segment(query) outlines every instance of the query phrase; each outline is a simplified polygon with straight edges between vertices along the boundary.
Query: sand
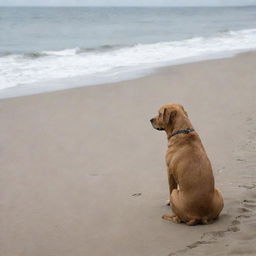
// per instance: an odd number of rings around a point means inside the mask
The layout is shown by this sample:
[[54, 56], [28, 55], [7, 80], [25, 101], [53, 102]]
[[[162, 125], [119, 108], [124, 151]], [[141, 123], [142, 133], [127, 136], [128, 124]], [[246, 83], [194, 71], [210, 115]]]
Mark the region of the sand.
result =
[[[0, 100], [0, 176], [0, 256], [92, 256], [105, 255], [120, 256], [215, 255], [256, 255], [256, 182], [255, 178], [256, 120], [255, 86], [256, 82], [256, 54], [252, 52], [232, 58], [207, 61], [164, 68], [152, 75], [143, 78], [112, 84], [87, 87], [29, 96]], [[162, 220], [161, 216], [172, 211], [164, 204], [168, 198], [167, 178], [164, 159], [167, 143], [165, 134], [152, 129], [149, 119], [155, 115], [159, 107], [166, 103], [179, 103], [184, 105], [195, 128], [201, 137], [213, 166], [216, 185], [223, 192], [225, 207], [218, 221], [211, 225], [202, 225], [191, 227]]]

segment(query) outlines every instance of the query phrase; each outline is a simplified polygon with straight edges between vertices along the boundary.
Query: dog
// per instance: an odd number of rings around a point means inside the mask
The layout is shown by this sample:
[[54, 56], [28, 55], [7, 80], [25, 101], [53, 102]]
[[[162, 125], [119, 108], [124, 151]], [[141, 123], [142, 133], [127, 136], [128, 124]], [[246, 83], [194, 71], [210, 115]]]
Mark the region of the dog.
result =
[[224, 206], [224, 202], [221, 192], [215, 188], [212, 167], [199, 136], [193, 128], [187, 114], [182, 105], [176, 104], [169, 104], [161, 107], [157, 116], [149, 120], [155, 129], [166, 132], [168, 141], [168, 147], [165, 159], [166, 159], [170, 195], [169, 206], [170, 204], [174, 215], [162, 215], [163, 219], [177, 223], [183, 222], [190, 226], [198, 224], [210, 224], [218, 217]]

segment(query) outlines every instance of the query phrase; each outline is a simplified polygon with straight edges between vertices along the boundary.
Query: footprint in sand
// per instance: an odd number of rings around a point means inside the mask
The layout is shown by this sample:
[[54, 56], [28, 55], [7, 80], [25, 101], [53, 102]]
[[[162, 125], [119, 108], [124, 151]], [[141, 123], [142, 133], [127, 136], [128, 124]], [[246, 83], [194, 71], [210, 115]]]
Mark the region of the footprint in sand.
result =
[[[256, 195], [250, 192], [250, 196], [248, 198], [241, 201], [239, 207], [236, 208], [237, 214], [228, 226], [226, 230], [215, 231], [207, 232], [203, 233], [200, 240], [188, 245], [183, 249], [169, 254], [169, 256], [201, 255], [202, 252], [207, 250], [208, 246], [217, 246], [220, 242], [227, 250], [224, 255], [243, 255], [247, 253], [251, 255], [256, 255], [256, 249], [254, 245], [253, 247], [256, 238], [256, 234], [254, 231], [256, 227], [256, 212], [254, 211], [256, 208], [256, 200], [252, 200]], [[246, 187], [251, 192], [251, 186]], [[201, 246], [206, 246], [205, 248], [201, 248]], [[229, 234], [230, 235], [232, 239], [229, 238]]]
[[240, 231], [240, 228], [237, 226], [240, 225], [240, 221], [239, 221], [236, 219], [232, 221], [231, 226], [230, 224], [227, 230], [227, 231], [232, 232], [236, 232]]
[[251, 184], [253, 185], [238, 185], [238, 187], [242, 187], [248, 189], [254, 189], [256, 186], [255, 184]]
[[[238, 236], [236, 236], [236, 244], [229, 253], [231, 255], [256, 255], [256, 249], [254, 245], [255, 245], [256, 235], [255, 231], [256, 225], [256, 211], [255, 213], [256, 205], [256, 201], [252, 199], [251, 198], [255, 197], [255, 194], [251, 193], [250, 195], [250, 199], [244, 199], [241, 203], [241, 207], [239, 207], [238, 212], [243, 213], [240, 215], [236, 216], [236, 221], [238, 221], [241, 228], [241, 232], [238, 233]], [[250, 190], [252, 188], [246, 188]], [[236, 223], [238, 223], [233, 221], [235, 225]]]
[[141, 193], [135, 193], [133, 194], [132, 195], [132, 196], [137, 197], [141, 196], [143, 194]]
[[247, 160], [240, 158], [235, 159], [240, 162], [243, 162]]
[[[241, 205], [238, 209], [238, 213], [240, 213], [240, 215], [238, 215], [237, 214], [236, 219], [249, 218], [253, 215], [255, 215], [255, 211], [254, 210], [256, 207], [256, 201], [255, 201], [251, 199], [245, 199], [239, 204]], [[250, 186], [246, 186], [244, 185], [240, 187], [243, 187], [249, 189], [255, 188], [253, 187], [256, 185]]]
[[198, 241], [192, 244], [187, 246], [187, 248], [192, 249], [198, 247], [200, 245], [211, 244], [215, 242], [213, 241]]

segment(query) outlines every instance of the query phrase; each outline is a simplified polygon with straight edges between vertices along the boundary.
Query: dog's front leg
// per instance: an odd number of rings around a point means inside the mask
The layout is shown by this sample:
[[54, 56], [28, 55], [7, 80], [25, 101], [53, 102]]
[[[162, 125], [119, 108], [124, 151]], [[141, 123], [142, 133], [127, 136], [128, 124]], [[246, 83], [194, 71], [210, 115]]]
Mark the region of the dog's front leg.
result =
[[170, 195], [169, 200], [168, 200], [166, 205], [170, 205], [170, 200], [173, 189], [177, 189], [177, 184], [170, 170], [168, 169], [167, 168], [168, 179], [169, 187], [169, 191]]

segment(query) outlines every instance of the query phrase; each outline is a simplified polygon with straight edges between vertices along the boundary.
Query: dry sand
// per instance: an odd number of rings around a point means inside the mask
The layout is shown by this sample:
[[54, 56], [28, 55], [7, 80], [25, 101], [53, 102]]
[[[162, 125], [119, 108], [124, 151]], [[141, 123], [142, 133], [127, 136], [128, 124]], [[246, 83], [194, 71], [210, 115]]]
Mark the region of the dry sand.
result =
[[[118, 256], [217, 255], [256, 255], [256, 184], [255, 175], [256, 161], [255, 157], [256, 141], [256, 93], [256, 53], [247, 53], [234, 58], [208, 61], [165, 68], [150, 76], [120, 83], [60, 91], [52, 93], [0, 100], [0, 161], [1, 166], [0, 179], [0, 256], [92, 256], [107, 255]], [[168, 195], [168, 190], [164, 159], [167, 143], [165, 133], [154, 131], [150, 124], [149, 119], [156, 114], [159, 107], [165, 103], [182, 103], [187, 110], [194, 126], [203, 141], [214, 168], [216, 186], [222, 190], [225, 201], [225, 207], [218, 221], [211, 225], [202, 225], [191, 227], [181, 224], [175, 224], [161, 220], [161, 215], [170, 212], [170, 208], [165, 205]]]

